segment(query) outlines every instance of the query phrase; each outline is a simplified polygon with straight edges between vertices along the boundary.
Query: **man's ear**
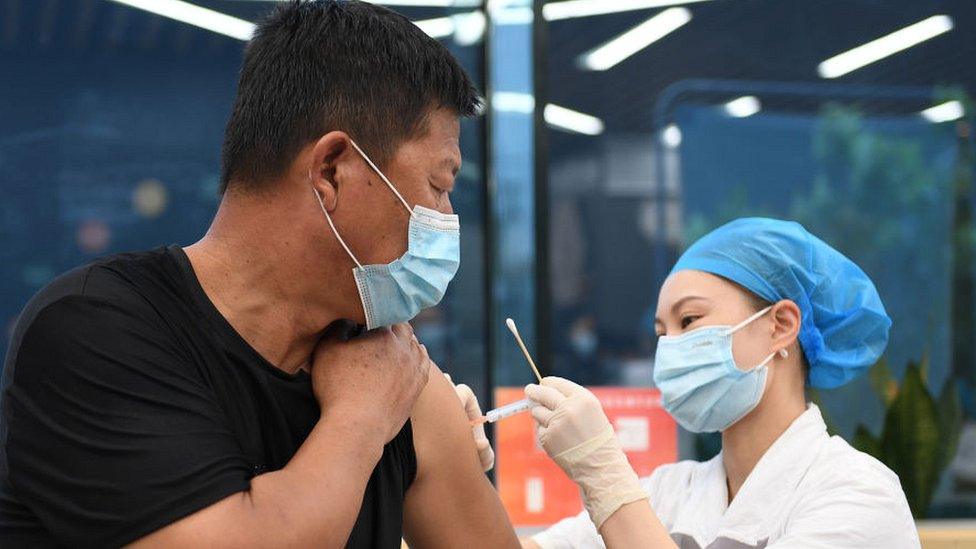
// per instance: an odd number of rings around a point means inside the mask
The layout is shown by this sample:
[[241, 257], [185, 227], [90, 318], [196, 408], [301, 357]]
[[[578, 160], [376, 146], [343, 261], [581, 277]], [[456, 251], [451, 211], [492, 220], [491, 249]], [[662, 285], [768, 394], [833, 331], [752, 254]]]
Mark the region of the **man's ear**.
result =
[[340, 170], [340, 166], [347, 158], [351, 149], [349, 138], [345, 132], [333, 131], [324, 135], [313, 145], [308, 175], [312, 186], [322, 199], [326, 209], [330, 212], [334, 211], [338, 201], [343, 170]]
[[777, 352], [789, 349], [796, 341], [800, 330], [802, 317], [800, 310], [796, 303], [790, 300], [781, 300], [774, 305], [770, 313], [774, 325], [773, 334], [772, 349]]

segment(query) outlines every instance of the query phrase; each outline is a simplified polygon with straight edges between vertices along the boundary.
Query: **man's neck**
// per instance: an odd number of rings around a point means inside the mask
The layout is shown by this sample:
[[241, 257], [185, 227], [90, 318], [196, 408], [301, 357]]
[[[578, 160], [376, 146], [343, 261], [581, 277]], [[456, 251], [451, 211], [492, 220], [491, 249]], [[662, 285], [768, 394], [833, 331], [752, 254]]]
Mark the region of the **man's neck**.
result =
[[236, 198], [229, 204], [225, 198], [210, 229], [203, 239], [185, 249], [202, 288], [220, 313], [243, 338], [270, 363], [288, 373], [294, 373], [306, 366], [316, 343], [326, 327], [339, 318], [328, 303], [316, 301], [325, 298], [321, 290], [326, 273], [311, 272], [308, 245], [300, 240], [304, 231], [280, 236], [276, 231], [282, 231], [282, 220], [266, 213], [281, 209], [268, 206], [266, 201], [259, 207], [253, 207], [247, 198]]

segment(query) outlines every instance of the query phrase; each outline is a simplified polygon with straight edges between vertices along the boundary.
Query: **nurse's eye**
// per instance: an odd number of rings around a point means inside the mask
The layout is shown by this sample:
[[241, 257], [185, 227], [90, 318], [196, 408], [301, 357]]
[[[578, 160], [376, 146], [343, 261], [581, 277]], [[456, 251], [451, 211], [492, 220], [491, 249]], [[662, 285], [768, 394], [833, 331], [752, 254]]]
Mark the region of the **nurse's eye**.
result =
[[692, 324], [700, 318], [700, 316], [683, 316], [681, 319], [681, 328], [684, 329], [688, 328]]

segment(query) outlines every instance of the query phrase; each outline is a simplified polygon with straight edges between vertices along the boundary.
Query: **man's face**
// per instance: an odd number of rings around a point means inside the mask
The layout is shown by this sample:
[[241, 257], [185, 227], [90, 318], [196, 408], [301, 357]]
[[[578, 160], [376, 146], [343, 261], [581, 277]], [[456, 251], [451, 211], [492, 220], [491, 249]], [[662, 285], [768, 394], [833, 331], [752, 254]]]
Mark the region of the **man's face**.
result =
[[[405, 254], [410, 214], [396, 196], [363, 159], [354, 163], [349, 178], [340, 187], [334, 217], [338, 229], [355, 255], [364, 265], [388, 263]], [[441, 109], [430, 112], [426, 122], [426, 132], [402, 143], [389, 161], [379, 167], [411, 207], [418, 205], [445, 213], [453, 213], [449, 194], [453, 190], [456, 175], [461, 165], [458, 116], [448, 110]], [[363, 150], [368, 156], [372, 151]]]

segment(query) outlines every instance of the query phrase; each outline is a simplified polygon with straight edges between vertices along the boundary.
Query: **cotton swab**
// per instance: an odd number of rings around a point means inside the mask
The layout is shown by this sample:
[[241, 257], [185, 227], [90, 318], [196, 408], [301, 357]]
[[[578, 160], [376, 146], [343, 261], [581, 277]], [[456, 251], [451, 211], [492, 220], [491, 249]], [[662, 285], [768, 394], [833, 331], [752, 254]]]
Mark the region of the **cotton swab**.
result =
[[[472, 427], [486, 423], [492, 423], [528, 410], [535, 404], [530, 399], [525, 399], [488, 411], [484, 416], [468, 421]], [[514, 321], [510, 318], [506, 318], [506, 325], [511, 332], [529, 364], [533, 372], [541, 385], [542, 378], [518, 331]]]
[[541, 385], [542, 378], [520, 335], [512, 318], [506, 318], [506, 325], [511, 332], [529, 364], [532, 370]]

